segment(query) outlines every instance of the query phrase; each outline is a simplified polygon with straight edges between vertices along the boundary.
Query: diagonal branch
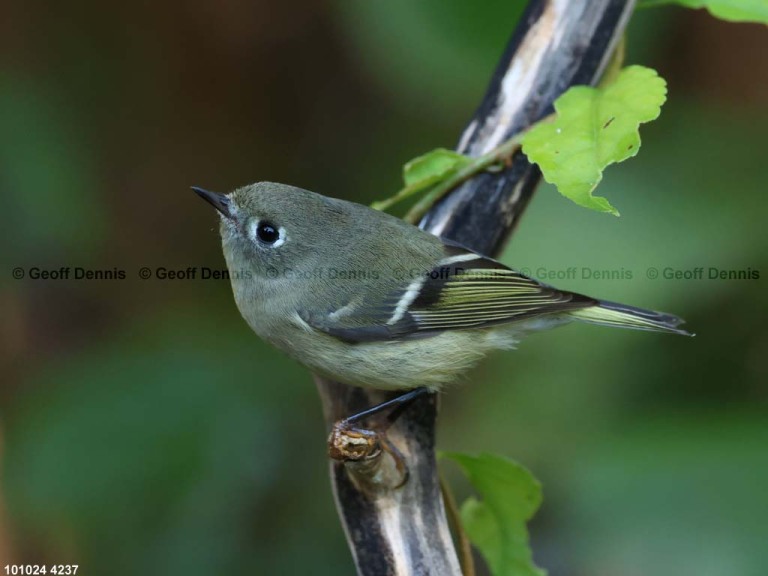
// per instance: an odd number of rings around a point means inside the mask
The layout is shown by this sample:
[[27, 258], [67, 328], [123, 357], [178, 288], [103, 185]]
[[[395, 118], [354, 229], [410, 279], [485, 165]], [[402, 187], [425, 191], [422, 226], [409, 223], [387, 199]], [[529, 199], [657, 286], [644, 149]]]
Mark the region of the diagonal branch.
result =
[[[565, 0], [531, 0], [504, 53], [480, 107], [462, 135], [457, 150], [472, 156], [482, 156], [537, 120], [552, 112], [554, 100], [572, 85], [597, 83], [624, 29], [634, 5], [634, 0], [592, 0], [580, 2]], [[361, 462], [332, 462], [332, 482], [337, 506], [360, 576], [396, 576], [417, 575], [458, 576], [461, 571], [446, 519], [440, 490], [434, 450], [437, 398], [433, 394], [413, 404], [387, 433], [387, 437], [404, 458], [411, 475], [402, 488], [387, 482], [360, 483]], [[497, 255], [515, 227], [541, 179], [539, 170], [518, 153], [507, 168], [499, 172], [478, 174], [460, 185], [428, 212], [419, 224], [423, 229], [455, 241], [484, 254]], [[329, 430], [334, 422], [392, 397], [389, 393], [346, 386], [317, 377], [317, 381]], [[378, 480], [387, 476], [380, 471], [388, 464], [378, 461], [387, 451], [378, 451], [366, 465], [361, 474], [375, 473]]]

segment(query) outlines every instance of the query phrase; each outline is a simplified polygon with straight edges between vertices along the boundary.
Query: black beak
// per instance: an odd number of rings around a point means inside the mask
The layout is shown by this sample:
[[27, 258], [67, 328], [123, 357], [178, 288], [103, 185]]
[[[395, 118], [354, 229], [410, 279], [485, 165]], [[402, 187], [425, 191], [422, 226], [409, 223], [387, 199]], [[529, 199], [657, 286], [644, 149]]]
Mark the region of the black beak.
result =
[[199, 196], [210, 204], [220, 212], [226, 218], [231, 219], [232, 215], [230, 211], [231, 206], [231, 202], [225, 195], [213, 192], [210, 192], [198, 187], [192, 186], [192, 190], [196, 192]]

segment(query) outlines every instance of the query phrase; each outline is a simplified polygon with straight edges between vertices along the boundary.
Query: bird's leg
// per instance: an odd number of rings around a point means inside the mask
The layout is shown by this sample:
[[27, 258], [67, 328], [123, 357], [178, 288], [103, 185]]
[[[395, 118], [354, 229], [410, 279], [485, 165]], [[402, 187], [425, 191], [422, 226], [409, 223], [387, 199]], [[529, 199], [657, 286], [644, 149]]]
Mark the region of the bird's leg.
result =
[[[406, 393], [336, 422], [333, 427], [328, 441], [330, 458], [348, 463], [353, 463], [366, 468], [373, 467], [377, 470], [366, 470], [366, 476], [380, 476], [374, 472], [381, 468], [383, 452], [394, 460], [394, 468], [399, 477], [393, 482], [396, 489], [407, 481], [408, 475], [407, 466], [401, 453], [386, 437], [386, 431], [417, 398], [429, 393], [428, 388], [417, 388]], [[357, 426], [360, 421], [385, 413], [384, 419], [370, 429]]]
[[376, 405], [370, 408], [348, 417], [338, 422], [337, 425], [351, 425], [369, 417], [389, 411], [386, 415], [383, 430], [385, 430], [397, 420], [405, 409], [409, 406], [418, 398], [430, 392], [428, 388], [420, 387], [389, 400]]

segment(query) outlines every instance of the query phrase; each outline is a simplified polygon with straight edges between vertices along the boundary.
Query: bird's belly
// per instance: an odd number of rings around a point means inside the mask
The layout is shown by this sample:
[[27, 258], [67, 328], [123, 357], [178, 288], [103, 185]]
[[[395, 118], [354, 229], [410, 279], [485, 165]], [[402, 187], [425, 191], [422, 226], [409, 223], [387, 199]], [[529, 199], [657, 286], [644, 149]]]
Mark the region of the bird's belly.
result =
[[492, 336], [483, 331], [467, 330], [439, 334], [431, 337], [382, 342], [347, 343], [322, 333], [297, 332], [291, 335], [290, 341], [272, 342], [316, 373], [347, 384], [386, 390], [410, 389], [423, 386], [436, 390], [455, 381], [465, 372], [479, 361], [490, 349], [512, 347], [515, 341], [514, 337], [507, 337], [500, 343], [498, 335]]

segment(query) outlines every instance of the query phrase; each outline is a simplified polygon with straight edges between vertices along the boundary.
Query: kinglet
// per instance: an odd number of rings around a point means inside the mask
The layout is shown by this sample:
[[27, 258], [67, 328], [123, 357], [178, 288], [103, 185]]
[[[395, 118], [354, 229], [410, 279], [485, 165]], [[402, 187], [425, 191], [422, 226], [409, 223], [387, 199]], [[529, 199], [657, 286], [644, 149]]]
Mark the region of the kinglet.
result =
[[250, 327], [261, 337], [319, 374], [347, 384], [390, 390], [400, 390], [424, 387], [435, 390], [453, 381], [492, 350], [512, 348], [524, 334], [577, 320], [598, 324], [687, 335], [679, 317], [599, 300], [548, 286], [452, 242], [443, 240], [395, 217], [355, 203], [327, 197], [288, 185], [260, 182], [224, 195], [192, 188], [219, 211], [222, 243], [237, 307]]

